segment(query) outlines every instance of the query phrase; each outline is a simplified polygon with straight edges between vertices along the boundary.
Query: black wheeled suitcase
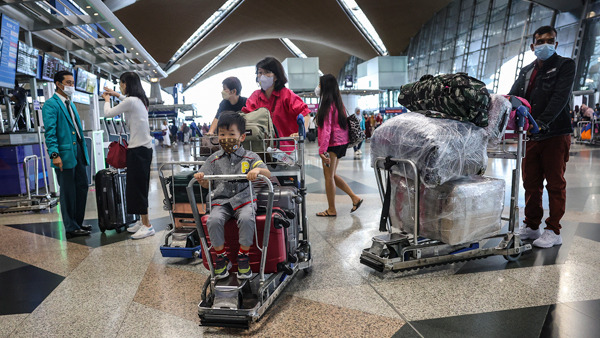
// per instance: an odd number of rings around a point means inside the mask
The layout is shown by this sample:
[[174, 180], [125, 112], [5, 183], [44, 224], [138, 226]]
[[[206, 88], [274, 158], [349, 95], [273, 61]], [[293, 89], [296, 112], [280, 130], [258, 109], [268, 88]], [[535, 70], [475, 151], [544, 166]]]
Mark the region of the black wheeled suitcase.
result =
[[316, 130], [311, 128], [308, 132], [307, 131], [306, 138], [307, 138], [309, 142], [315, 142], [317, 137]]
[[[292, 186], [274, 186], [274, 192], [273, 207], [282, 210], [285, 215], [280, 215], [290, 222], [290, 225], [285, 233], [287, 242], [288, 253], [292, 255], [295, 253], [298, 245], [299, 222], [300, 218], [299, 207], [299, 203], [300, 199], [297, 188]], [[259, 213], [267, 211], [266, 210], [268, 199], [268, 189], [262, 189], [256, 190], [257, 206]]]
[[98, 224], [102, 233], [108, 230], [116, 230], [119, 234], [123, 228], [139, 219], [139, 215], [133, 215], [127, 213], [126, 201], [125, 197], [126, 177], [125, 171], [111, 168], [101, 170], [95, 174], [95, 180], [96, 196], [98, 215]]

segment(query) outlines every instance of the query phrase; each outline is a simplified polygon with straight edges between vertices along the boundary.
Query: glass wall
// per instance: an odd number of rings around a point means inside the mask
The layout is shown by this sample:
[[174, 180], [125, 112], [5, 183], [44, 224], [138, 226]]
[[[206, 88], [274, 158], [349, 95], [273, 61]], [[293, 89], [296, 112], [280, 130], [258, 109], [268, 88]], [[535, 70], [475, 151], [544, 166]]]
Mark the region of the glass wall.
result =
[[[435, 14], [412, 39], [408, 48], [409, 64], [409, 81], [415, 81], [425, 74], [438, 74], [454, 72], [466, 72], [471, 76], [481, 79], [491, 92], [506, 93], [510, 89], [521, 67], [533, 61], [535, 57], [529, 47], [532, 41], [532, 33], [541, 26], [554, 24], [558, 32], [559, 46], [557, 52], [562, 56], [573, 57], [580, 25], [581, 9], [571, 13], [555, 11], [539, 4], [522, 0], [454, 0], [446, 7]], [[588, 19], [586, 38], [580, 61], [581, 66], [584, 55], [592, 58], [597, 66], [600, 47], [598, 40], [600, 25], [592, 19]], [[593, 0], [589, 6], [589, 11], [599, 6], [600, 0]], [[597, 86], [598, 75], [596, 67], [596, 78], [592, 79]], [[590, 62], [589, 68], [593, 68]]]

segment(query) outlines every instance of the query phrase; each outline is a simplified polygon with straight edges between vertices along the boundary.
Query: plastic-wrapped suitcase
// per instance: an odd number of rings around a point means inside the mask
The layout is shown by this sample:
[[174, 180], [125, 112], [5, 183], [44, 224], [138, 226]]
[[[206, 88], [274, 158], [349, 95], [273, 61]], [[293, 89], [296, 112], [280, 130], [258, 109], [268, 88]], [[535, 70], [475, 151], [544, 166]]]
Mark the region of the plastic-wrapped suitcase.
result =
[[[271, 223], [269, 227], [270, 231], [265, 269], [265, 273], [274, 273], [278, 271], [277, 264], [287, 262], [287, 258], [285, 236], [283, 228], [277, 229], [274, 226], [274, 218], [277, 212], [273, 212]], [[237, 255], [239, 251], [239, 241], [237, 221], [233, 218], [225, 223], [225, 249], [228, 257], [233, 265], [230, 272], [237, 272]], [[250, 265], [253, 272], [257, 273], [260, 269], [261, 251], [259, 250], [255, 239], [253, 244], [250, 249], [249, 255]], [[262, 240], [265, 229], [265, 225], [266, 215], [256, 215], [256, 227], [259, 243], [262, 247]], [[202, 223], [207, 239], [207, 245], [211, 245], [206, 223], [209, 215], [202, 216]], [[213, 264], [216, 262], [216, 254], [213, 247], [210, 251]], [[208, 265], [207, 260], [203, 260], [204, 265], [208, 270]]]
[[120, 232], [122, 228], [138, 220], [140, 216], [127, 213], [126, 198], [125, 199], [126, 176], [125, 171], [111, 168], [100, 170], [95, 176], [96, 197], [98, 214], [98, 224], [101, 231], [112, 230], [114, 229]]
[[[494, 235], [502, 229], [501, 217], [504, 205], [505, 185], [504, 180], [488, 177], [472, 176], [449, 181], [439, 186], [432, 188], [428, 188], [421, 185], [420, 196], [420, 209], [419, 214], [420, 220], [419, 235], [431, 239], [454, 245], [482, 239]], [[400, 225], [401, 229], [409, 233], [414, 233], [414, 186], [412, 180], [407, 184], [403, 177], [393, 174], [391, 178], [391, 195], [390, 218], [394, 226]]]
[[[293, 255], [297, 249], [299, 225], [297, 224], [299, 217], [299, 198], [297, 188], [292, 186], [274, 186], [274, 191], [273, 206], [282, 210], [288, 214], [286, 218], [290, 221], [290, 225], [287, 229], [286, 234], [286, 239], [288, 242], [288, 250], [289, 254]], [[257, 205], [259, 210], [266, 210], [268, 199], [268, 190], [264, 189], [256, 190], [257, 200]]]

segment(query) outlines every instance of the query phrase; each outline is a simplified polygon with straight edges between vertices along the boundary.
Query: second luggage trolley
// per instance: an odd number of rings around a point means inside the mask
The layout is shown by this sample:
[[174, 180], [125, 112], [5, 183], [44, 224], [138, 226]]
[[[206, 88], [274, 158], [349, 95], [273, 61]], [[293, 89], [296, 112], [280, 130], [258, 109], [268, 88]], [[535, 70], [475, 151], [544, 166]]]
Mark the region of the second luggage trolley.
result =
[[[525, 107], [521, 106], [517, 110], [516, 114], [518, 130], [514, 132], [518, 135], [516, 151], [488, 151], [488, 156], [494, 158], [515, 159], [516, 165], [512, 172], [512, 179], [509, 218], [500, 217], [502, 221], [508, 221], [508, 232], [456, 245], [450, 245], [439, 241], [426, 238], [420, 236], [420, 174], [415, 163], [407, 159], [385, 158], [381, 157], [376, 160], [374, 168], [381, 198], [385, 208], [391, 205], [385, 201], [386, 192], [391, 186], [384, 184], [390, 175], [403, 174], [393, 168], [399, 164], [410, 167], [414, 176], [414, 233], [393, 232], [389, 216], [386, 223], [387, 233], [373, 237], [371, 247], [363, 250], [360, 257], [360, 262], [380, 272], [392, 271], [398, 272], [431, 267], [499, 255], [503, 255], [508, 261], [515, 261], [519, 259], [522, 253], [532, 249], [532, 245], [523, 243], [518, 233], [519, 219], [519, 212], [518, 203], [521, 169], [521, 160], [525, 157], [526, 133], [523, 129], [524, 119], [528, 118], [533, 127], [532, 132], [537, 132], [537, 125]], [[496, 238], [502, 238], [498, 246], [486, 248], [484, 246], [487, 241]]]
[[[250, 184], [252, 199], [256, 199], [258, 209], [256, 218], [255, 239], [250, 251], [250, 263], [253, 273], [252, 278], [240, 280], [235, 272], [237, 268], [237, 243], [232, 242], [237, 239], [238, 229], [233, 218], [225, 224], [226, 250], [236, 256], [228, 255], [234, 264], [227, 278], [215, 279], [214, 262], [216, 255], [209, 241], [206, 225], [206, 221], [210, 212], [210, 204], [211, 188], [208, 192], [207, 215], [201, 216], [196, 201], [197, 180], [192, 178], [186, 188], [200, 240], [204, 266], [211, 272], [203, 286], [201, 296], [202, 301], [197, 307], [202, 326], [248, 328], [250, 323], [258, 321], [291, 281], [300, 271], [310, 268], [312, 261], [307, 221], [304, 155], [304, 117], [298, 116], [299, 138], [279, 138], [278, 141], [287, 141], [293, 143], [295, 158], [294, 164], [284, 164], [267, 160], [271, 157], [264, 153], [260, 153], [272, 174], [271, 180], [260, 174], [256, 182]], [[207, 175], [203, 178], [208, 181], [226, 180], [230, 181], [247, 180], [246, 175]], [[293, 181], [294, 185], [284, 185], [282, 181]], [[265, 143], [261, 149], [266, 149]]]
[[[186, 161], [182, 162], [167, 162], [162, 164], [158, 169], [159, 179], [164, 195], [164, 203], [165, 207], [169, 212], [171, 222], [164, 238], [164, 243], [160, 248], [163, 257], [197, 258], [201, 256], [201, 252], [199, 238], [192, 212], [191, 205], [188, 199], [187, 192], [187, 185], [193, 175], [204, 163], [204, 161]], [[189, 171], [182, 171], [176, 174], [175, 167], [187, 168], [191, 167], [195, 170]], [[205, 208], [203, 203], [197, 206], [201, 214], [205, 214]], [[165, 176], [165, 170], [170, 167], [171, 176]], [[204, 189], [199, 192], [204, 194]]]

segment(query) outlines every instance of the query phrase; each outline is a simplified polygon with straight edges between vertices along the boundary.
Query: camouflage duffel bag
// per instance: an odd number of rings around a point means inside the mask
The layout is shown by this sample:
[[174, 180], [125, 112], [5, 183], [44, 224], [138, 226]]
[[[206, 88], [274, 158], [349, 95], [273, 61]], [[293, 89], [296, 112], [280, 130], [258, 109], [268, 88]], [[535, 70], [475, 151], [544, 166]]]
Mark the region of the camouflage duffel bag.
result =
[[454, 74], [444, 74], [436, 76], [428, 75], [424, 75], [419, 81], [401, 86], [398, 102], [412, 111], [436, 111], [435, 115], [431, 115], [430, 117], [453, 119], [465, 122], [469, 121], [480, 127], [486, 127], [488, 124], [488, 110], [491, 98], [484, 83], [472, 77], [465, 73], [458, 73]]

